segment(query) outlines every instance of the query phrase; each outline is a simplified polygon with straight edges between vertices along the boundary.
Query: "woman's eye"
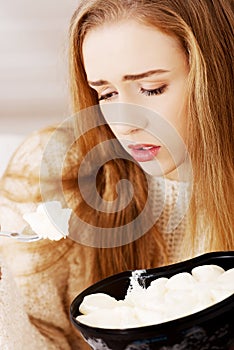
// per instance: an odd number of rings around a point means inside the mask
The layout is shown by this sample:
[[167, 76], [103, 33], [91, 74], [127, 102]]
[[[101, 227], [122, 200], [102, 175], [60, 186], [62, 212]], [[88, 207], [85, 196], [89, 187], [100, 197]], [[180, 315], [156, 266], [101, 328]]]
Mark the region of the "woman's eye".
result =
[[148, 89], [140, 88], [140, 93], [147, 96], [160, 95], [164, 93], [167, 87], [167, 85], [164, 85], [160, 87], [155, 89]]
[[108, 93], [105, 94], [101, 95], [100, 94], [99, 101], [105, 100], [109, 100], [113, 98], [113, 97], [119, 93], [116, 92], [112, 92]]

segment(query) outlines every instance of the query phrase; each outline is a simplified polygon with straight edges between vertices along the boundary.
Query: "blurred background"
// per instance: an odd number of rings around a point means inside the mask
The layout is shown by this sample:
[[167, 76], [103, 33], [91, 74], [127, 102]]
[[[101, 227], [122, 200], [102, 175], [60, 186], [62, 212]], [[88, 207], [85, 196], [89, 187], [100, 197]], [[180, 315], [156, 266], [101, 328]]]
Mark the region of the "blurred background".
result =
[[79, 0], [42, 0], [38, 1], [26, 0], [2, 0], [0, 8], [0, 109], [1, 131], [21, 133], [29, 132], [35, 128], [44, 126], [51, 122], [62, 120], [68, 114], [67, 63], [67, 42], [69, 23], [73, 12]]
[[8, 149], [10, 153], [24, 137], [32, 131], [54, 123], [60, 122], [70, 114], [69, 103], [68, 74], [67, 52], [69, 21], [80, 0], [42, 0], [38, 1], [26, 0], [1, 0], [0, 7], [0, 163], [7, 162], [2, 156]]

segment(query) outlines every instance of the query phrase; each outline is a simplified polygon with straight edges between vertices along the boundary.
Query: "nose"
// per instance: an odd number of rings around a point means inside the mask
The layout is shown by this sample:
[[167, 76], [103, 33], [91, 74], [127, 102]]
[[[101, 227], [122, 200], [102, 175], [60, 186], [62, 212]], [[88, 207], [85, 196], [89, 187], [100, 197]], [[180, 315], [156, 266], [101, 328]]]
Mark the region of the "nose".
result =
[[129, 135], [134, 133], [141, 129], [133, 125], [125, 124], [115, 123], [111, 123], [110, 126], [114, 133], [120, 135]]
[[146, 110], [141, 107], [137, 105], [124, 103], [113, 103], [109, 104], [102, 105], [102, 112], [108, 124], [109, 124], [113, 131], [123, 135], [128, 135], [135, 132], [140, 129], [145, 129], [148, 123], [147, 114]]

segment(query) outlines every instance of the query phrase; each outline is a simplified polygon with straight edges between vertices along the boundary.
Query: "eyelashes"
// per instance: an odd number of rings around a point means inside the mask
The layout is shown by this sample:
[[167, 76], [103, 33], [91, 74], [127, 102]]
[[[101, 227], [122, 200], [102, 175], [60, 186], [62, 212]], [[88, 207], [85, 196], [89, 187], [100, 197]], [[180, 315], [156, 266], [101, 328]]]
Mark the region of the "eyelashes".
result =
[[[167, 88], [167, 85], [165, 84], [155, 89], [148, 89], [140, 88], [138, 93], [142, 94], [146, 96], [154, 96], [163, 94]], [[103, 101], [111, 100], [113, 97], [118, 95], [118, 92], [114, 91], [115, 92], [110, 92], [106, 94], [104, 94], [99, 97], [99, 101]]]
[[149, 96], [161, 95], [166, 90], [167, 86], [166, 84], [165, 84], [160, 87], [155, 89], [146, 89], [142, 88], [140, 89], [140, 93], [144, 95]]
[[118, 94], [117, 92], [111, 92], [100, 96], [99, 101], [104, 100], [109, 100], [115, 96], [115, 95], [119, 95]]

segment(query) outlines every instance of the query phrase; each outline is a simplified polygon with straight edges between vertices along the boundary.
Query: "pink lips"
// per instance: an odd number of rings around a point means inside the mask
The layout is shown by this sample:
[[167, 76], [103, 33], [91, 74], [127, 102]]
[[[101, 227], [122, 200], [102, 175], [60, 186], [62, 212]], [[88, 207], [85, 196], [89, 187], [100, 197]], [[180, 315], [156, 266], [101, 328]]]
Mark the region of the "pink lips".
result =
[[162, 146], [158, 146], [149, 144], [132, 144], [128, 145], [128, 147], [131, 151], [131, 154], [134, 159], [139, 162], [145, 162], [153, 160], [157, 155], [161, 147]]

